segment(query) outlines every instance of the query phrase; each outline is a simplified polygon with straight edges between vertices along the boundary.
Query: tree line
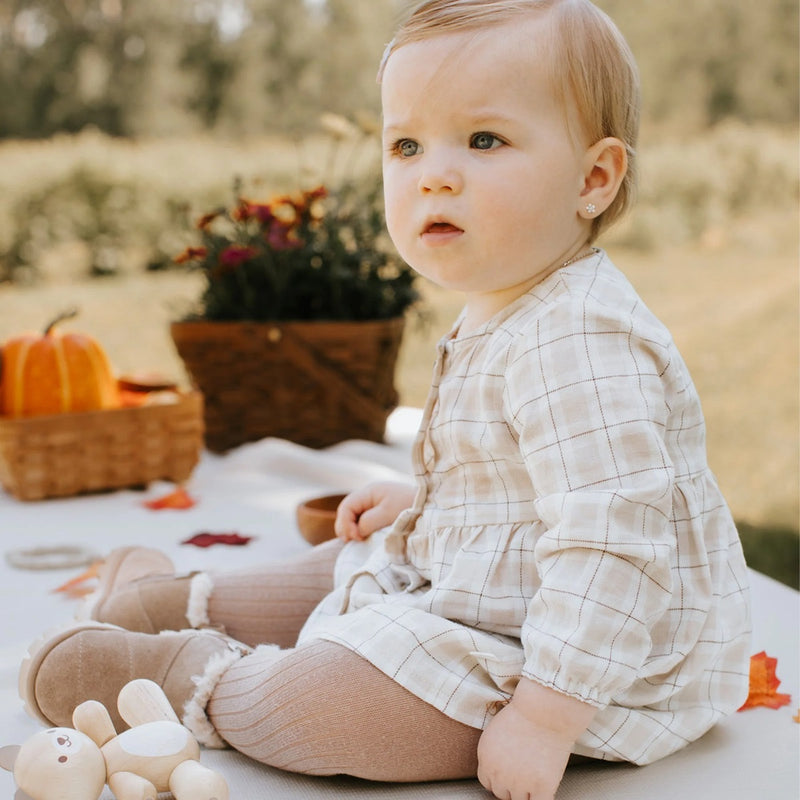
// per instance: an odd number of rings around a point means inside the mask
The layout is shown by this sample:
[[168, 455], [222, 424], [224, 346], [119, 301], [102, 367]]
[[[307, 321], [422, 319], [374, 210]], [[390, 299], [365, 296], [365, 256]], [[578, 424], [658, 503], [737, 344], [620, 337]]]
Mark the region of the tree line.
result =
[[[164, 136], [208, 132], [231, 136], [301, 132], [325, 110], [349, 115], [378, 110], [377, 64], [395, 23], [409, 3], [402, 0], [78, 0], [4, 0], [0, 6], [0, 138], [41, 138], [92, 126], [117, 137]], [[690, 3], [666, 3], [661, 0], [596, 0], [617, 21], [630, 42], [641, 68], [647, 121], [700, 128], [730, 117], [756, 122], [793, 123], [798, 117], [798, 5], [795, 0], [694, 0]]]

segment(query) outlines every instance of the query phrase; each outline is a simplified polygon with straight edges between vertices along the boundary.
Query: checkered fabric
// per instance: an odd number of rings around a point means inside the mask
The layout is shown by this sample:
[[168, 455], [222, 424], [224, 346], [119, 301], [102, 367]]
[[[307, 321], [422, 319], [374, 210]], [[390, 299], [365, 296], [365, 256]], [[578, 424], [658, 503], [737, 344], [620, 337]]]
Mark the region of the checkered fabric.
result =
[[440, 342], [434, 378], [414, 452], [418, 492], [413, 506], [388, 530], [345, 547], [337, 566], [337, 587], [312, 614], [300, 639], [324, 638], [351, 648], [412, 692], [464, 724], [484, 728], [498, 702], [510, 697], [521, 675], [598, 707], [598, 713], [575, 747], [581, 755], [646, 764], [685, 746], [742, 704], [747, 694], [750, 620], [746, 569], [737, 532], [706, 460], [704, 419], [689, 373], [670, 336], [603, 252], [557, 271], [477, 330], [459, 336], [458, 326]]

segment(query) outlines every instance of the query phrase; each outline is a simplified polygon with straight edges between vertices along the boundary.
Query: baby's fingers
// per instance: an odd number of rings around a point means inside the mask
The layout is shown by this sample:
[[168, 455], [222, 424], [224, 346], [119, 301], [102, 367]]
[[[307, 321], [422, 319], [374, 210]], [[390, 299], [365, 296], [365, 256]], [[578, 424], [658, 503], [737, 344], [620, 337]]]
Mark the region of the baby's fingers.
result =
[[351, 514], [338, 512], [334, 524], [334, 531], [337, 537], [345, 542], [356, 538], [359, 534], [357, 522], [356, 518]]
[[349, 494], [338, 506], [334, 525], [334, 531], [337, 537], [345, 541], [348, 541], [363, 538], [359, 526], [359, 519], [363, 510], [363, 504], [353, 494]]

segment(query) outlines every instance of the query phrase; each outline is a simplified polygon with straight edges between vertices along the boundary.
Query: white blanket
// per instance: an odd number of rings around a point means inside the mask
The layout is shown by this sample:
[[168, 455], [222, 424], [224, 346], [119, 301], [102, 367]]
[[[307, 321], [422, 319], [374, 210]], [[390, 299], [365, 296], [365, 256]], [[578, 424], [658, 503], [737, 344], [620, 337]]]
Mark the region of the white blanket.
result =
[[[320, 452], [270, 438], [241, 447], [222, 457], [205, 453], [187, 488], [199, 503], [190, 510], [149, 511], [141, 501], [162, 495], [174, 487], [155, 483], [144, 492], [126, 491], [23, 504], [0, 491], [0, 547], [4, 554], [14, 550], [57, 545], [81, 545], [102, 556], [117, 546], [137, 544], [162, 548], [181, 570], [217, 569], [288, 556], [309, 547], [297, 532], [294, 515], [297, 502], [314, 495], [348, 490], [377, 479], [407, 478], [410, 469], [409, 446], [420, 414], [416, 409], [399, 409], [390, 417], [386, 445], [351, 440]], [[763, 650], [778, 659], [779, 691], [792, 694], [792, 705], [776, 710], [760, 708], [736, 714], [695, 744], [666, 760], [643, 769], [622, 765], [593, 765], [570, 768], [559, 790], [557, 800], [653, 800], [683, 798], [707, 800], [797, 800], [800, 796], [799, 741], [800, 726], [792, 720], [800, 705], [800, 594], [761, 575], [752, 572], [755, 627], [753, 653]], [[0, 559], [0, 745], [20, 743], [41, 727], [24, 713], [16, 687], [19, 666], [28, 644], [46, 629], [70, 621], [76, 604], [51, 591], [81, 570], [30, 571], [13, 568]], [[341, 798], [488, 798], [476, 781], [418, 785], [374, 784], [346, 778], [306, 778], [269, 769], [232, 751], [204, 751], [202, 761], [226, 776], [234, 800]], [[218, 545], [203, 549], [180, 543], [198, 532], [234, 532], [255, 538], [242, 547]], [[13, 797], [13, 778], [0, 769], [0, 799]], [[107, 788], [102, 800], [113, 797]]]

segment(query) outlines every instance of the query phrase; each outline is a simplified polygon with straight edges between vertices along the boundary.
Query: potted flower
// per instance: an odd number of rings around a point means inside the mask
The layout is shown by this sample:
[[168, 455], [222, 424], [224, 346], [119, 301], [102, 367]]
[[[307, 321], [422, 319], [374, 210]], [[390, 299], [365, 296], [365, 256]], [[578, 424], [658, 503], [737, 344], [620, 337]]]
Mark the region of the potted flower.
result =
[[196, 224], [198, 240], [175, 259], [203, 272], [206, 284], [196, 307], [185, 320], [171, 324], [172, 339], [190, 375], [205, 396], [206, 443], [210, 450], [223, 451], [245, 442], [273, 435], [318, 448], [350, 437], [382, 441], [387, 416], [396, 405], [394, 370], [404, 325], [404, 314], [416, 301], [415, 274], [393, 251], [384, 230], [379, 181], [370, 185], [352, 182], [330, 190], [323, 186], [261, 202], [244, 197], [238, 184], [233, 205], [203, 215]]

